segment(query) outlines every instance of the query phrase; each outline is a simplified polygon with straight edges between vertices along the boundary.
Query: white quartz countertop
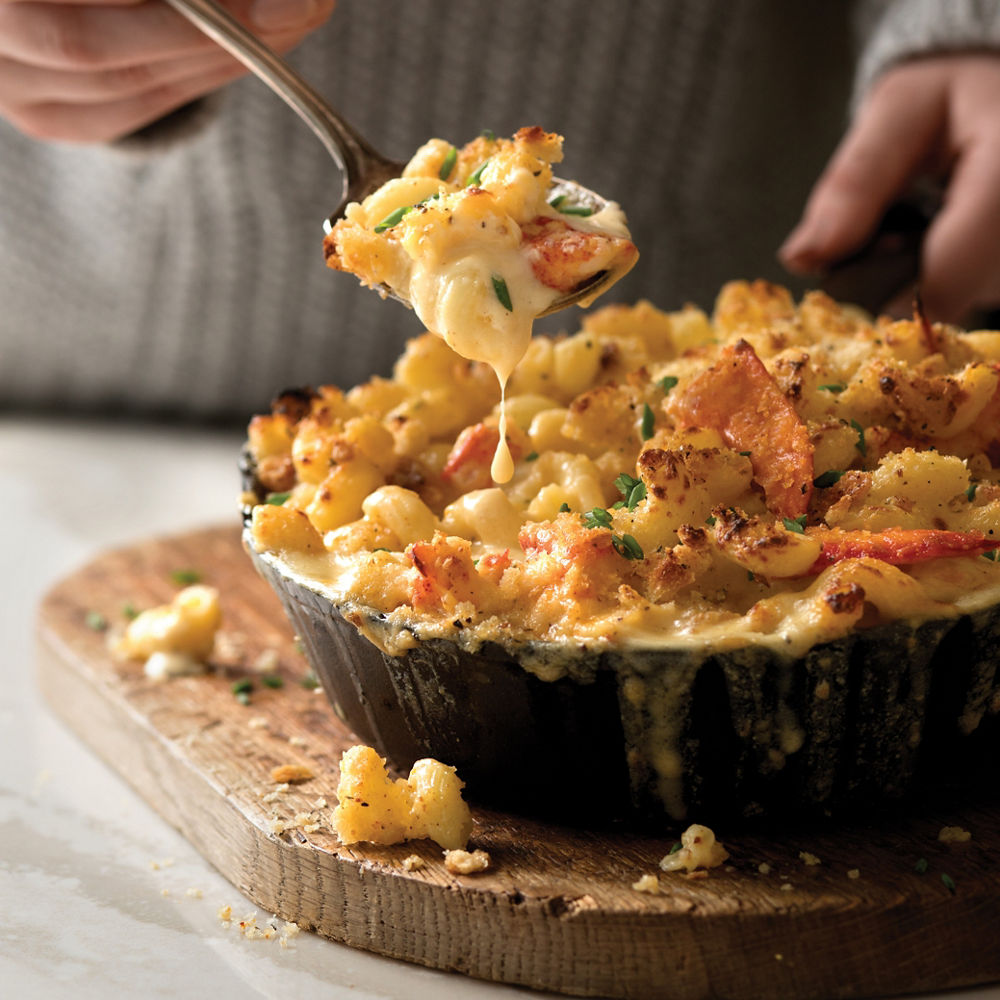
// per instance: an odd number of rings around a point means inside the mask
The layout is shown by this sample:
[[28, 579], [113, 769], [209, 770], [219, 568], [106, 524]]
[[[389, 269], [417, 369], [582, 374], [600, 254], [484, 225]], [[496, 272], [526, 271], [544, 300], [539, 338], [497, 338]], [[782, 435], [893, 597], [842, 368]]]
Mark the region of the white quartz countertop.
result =
[[[0, 416], [0, 589], [0, 950], [0, 997], [22, 1000], [101, 997], [272, 998], [455, 998], [473, 1000], [544, 996], [539, 993], [480, 982], [367, 954], [303, 933], [281, 948], [277, 940], [246, 940], [218, 920], [219, 907], [229, 905], [237, 919], [254, 912], [261, 927], [272, 917], [259, 911], [48, 711], [34, 683], [34, 622], [40, 598], [58, 580], [104, 550], [143, 539], [236, 520], [238, 433]], [[948, 994], [963, 1000], [1000, 1000], [1000, 985]]]

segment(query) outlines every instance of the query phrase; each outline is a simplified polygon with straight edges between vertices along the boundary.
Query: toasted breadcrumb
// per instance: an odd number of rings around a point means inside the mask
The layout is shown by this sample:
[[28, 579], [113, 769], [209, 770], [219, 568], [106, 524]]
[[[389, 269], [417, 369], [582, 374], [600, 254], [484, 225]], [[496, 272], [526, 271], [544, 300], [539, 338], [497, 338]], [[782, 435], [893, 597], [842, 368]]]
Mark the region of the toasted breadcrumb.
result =
[[847, 877], [852, 880], [860, 878], [860, 874], [861, 874], [859, 869], [851, 869], [847, 871]]
[[786, 882], [780, 886], [780, 890], [787, 892], [793, 891], [794, 887], [791, 883]]
[[307, 740], [303, 737], [294, 735], [288, 738], [289, 744], [296, 747], [302, 748], [307, 746]]
[[471, 875], [485, 870], [489, 867], [490, 861], [489, 854], [481, 849], [470, 852], [460, 849], [444, 851], [444, 862], [446, 870], [454, 874]]
[[403, 859], [402, 864], [403, 868], [407, 871], [413, 871], [422, 869], [426, 867], [426, 863], [424, 859], [418, 855], [410, 855]]
[[259, 673], [273, 673], [280, 665], [280, 656], [278, 650], [273, 648], [269, 648], [260, 653], [252, 663], [252, 671]]
[[799, 851], [799, 858], [808, 866], [818, 866], [823, 862], [815, 855], [806, 851]]
[[278, 784], [282, 784], [303, 782], [312, 779], [314, 776], [313, 772], [305, 765], [292, 764], [285, 764], [273, 768], [270, 775], [272, 781]]
[[269, 720], [265, 717], [258, 716], [252, 718], [247, 721], [247, 726], [252, 729], [259, 729], [268, 728], [269, 724]]
[[198, 899], [203, 898], [203, 893], [201, 889], [196, 887], [190, 887], [184, 891], [187, 897], [194, 898]]
[[940, 842], [947, 843], [962, 843], [970, 841], [972, 838], [971, 832], [958, 826], [945, 826], [940, 831], [937, 838]]
[[632, 888], [636, 891], [649, 894], [659, 894], [660, 890], [659, 878], [654, 874], [645, 874], [632, 884]]
[[227, 904], [227, 905], [220, 906], [217, 912], [217, 917], [224, 928], [225, 927], [229, 928], [232, 918], [232, 906]]
[[770, 873], [772, 869], [770, 864], [766, 862], [763, 862], [758, 865], [757, 869], [759, 873], [765, 875]]

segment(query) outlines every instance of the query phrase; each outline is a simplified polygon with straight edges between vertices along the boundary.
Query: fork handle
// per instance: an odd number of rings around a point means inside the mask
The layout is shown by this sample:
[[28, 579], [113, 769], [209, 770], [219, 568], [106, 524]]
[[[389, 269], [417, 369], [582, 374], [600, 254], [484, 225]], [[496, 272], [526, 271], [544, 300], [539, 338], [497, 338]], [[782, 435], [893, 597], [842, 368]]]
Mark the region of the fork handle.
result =
[[344, 198], [348, 196], [351, 182], [367, 173], [367, 163], [386, 164], [386, 159], [378, 153], [283, 59], [232, 16], [228, 11], [214, 0], [166, 0], [167, 3], [247, 67], [289, 105], [306, 123], [318, 137], [344, 174]]

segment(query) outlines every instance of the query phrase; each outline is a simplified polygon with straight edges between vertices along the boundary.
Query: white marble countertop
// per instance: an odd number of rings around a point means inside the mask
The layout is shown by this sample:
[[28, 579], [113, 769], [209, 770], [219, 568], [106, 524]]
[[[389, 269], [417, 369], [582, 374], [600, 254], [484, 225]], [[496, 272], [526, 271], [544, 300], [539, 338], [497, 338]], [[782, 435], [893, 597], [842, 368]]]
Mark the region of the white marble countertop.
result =
[[[3, 554], [0, 613], [0, 907], [0, 996], [23, 1000], [102, 997], [240, 997], [380, 998], [487, 1000], [544, 995], [476, 981], [370, 955], [303, 933], [282, 950], [276, 940], [247, 940], [221, 924], [216, 911], [227, 903], [239, 917], [256, 909], [46, 709], [34, 682], [34, 621], [39, 600], [52, 584], [102, 551], [147, 537], [223, 523], [236, 516], [236, 457], [242, 437], [236, 433], [49, 420], [0, 416], [0, 550]], [[1000, 1000], [1000, 985], [948, 994], [962, 1000]], [[261, 926], [271, 914], [257, 913]]]

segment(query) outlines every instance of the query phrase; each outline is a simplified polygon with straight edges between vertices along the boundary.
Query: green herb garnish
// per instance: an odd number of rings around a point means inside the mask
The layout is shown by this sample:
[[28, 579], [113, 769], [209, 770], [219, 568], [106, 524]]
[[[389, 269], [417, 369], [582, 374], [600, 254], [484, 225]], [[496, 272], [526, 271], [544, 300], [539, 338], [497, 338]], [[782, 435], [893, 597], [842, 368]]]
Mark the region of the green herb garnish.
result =
[[709, 526], [713, 528], [717, 521], [717, 518], [713, 515], [709, 515], [705, 520], [705, 523]]
[[587, 217], [594, 214], [594, 210], [592, 207], [583, 205], [572, 205], [557, 209], [561, 214], [582, 217]]
[[491, 142], [496, 141], [496, 136], [494, 131], [490, 129], [485, 129], [479, 134], [484, 138]]
[[1000, 557], [998, 557], [997, 550], [990, 550], [990, 551], [983, 553], [983, 557], [991, 561], [995, 562], [1000, 561]]
[[490, 159], [487, 159], [471, 174], [466, 182], [466, 187], [476, 186], [481, 179], [482, 173], [490, 162]]
[[260, 679], [262, 684], [267, 688], [276, 689], [282, 688], [284, 683], [283, 679], [280, 675], [274, 674], [264, 674]]
[[656, 383], [665, 394], [667, 394], [677, 385], [679, 380], [677, 376], [667, 375], [659, 379]]
[[288, 500], [291, 495], [290, 491], [286, 492], [272, 493], [267, 496], [265, 503], [269, 505], [280, 506], [284, 504]]
[[244, 678], [234, 682], [231, 686], [231, 690], [234, 695], [249, 694], [253, 689], [253, 681], [249, 678]]
[[817, 387], [820, 390], [824, 390], [836, 394], [843, 392], [846, 388], [846, 385], [841, 383], [834, 383], [830, 384], [822, 384]]
[[565, 201], [567, 196], [563, 193], [558, 195], [551, 199], [548, 203], [551, 207], [558, 210]]
[[99, 612], [91, 610], [86, 613], [85, 619], [85, 623], [88, 628], [97, 631], [103, 631], [107, 629], [108, 623], [105, 617]]
[[975, 496], [978, 489], [978, 483], [971, 483], [967, 490], [965, 494], [968, 500], [971, 502], [973, 501]]
[[843, 470], [828, 470], [824, 472], [813, 481], [813, 485], [818, 488], [827, 488], [837, 483], [844, 474]]
[[804, 534], [806, 519], [806, 515], [802, 515], [796, 518], [783, 518], [783, 524], [786, 529], [794, 533]]
[[743, 457], [750, 457], [752, 454], [752, 452], [748, 450], [746, 451], [740, 451], [738, 454]]
[[399, 223], [405, 215], [412, 211], [414, 206], [402, 206], [392, 212], [375, 225], [374, 230], [375, 233], [381, 233], [393, 227]]
[[626, 559], [635, 560], [642, 560], [644, 557], [644, 553], [640, 545], [632, 535], [626, 534], [619, 536], [613, 533], [612, 538], [612, 545], [618, 553]]
[[503, 277], [496, 275], [492, 275], [492, 282], [495, 293], [502, 306], [508, 311], [512, 311], [513, 308], [508, 287]]
[[558, 509], [558, 512], [570, 512], [571, 509], [567, 502], [563, 502]]
[[641, 425], [641, 436], [643, 441], [649, 440], [654, 435], [655, 415], [648, 403], [644, 403]]
[[950, 875], [946, 873], [942, 873], [940, 877], [942, 882], [949, 891], [953, 894], [956, 892], [956, 883]]
[[125, 618], [129, 620], [134, 620], [140, 613], [138, 609], [131, 603], [128, 603], [122, 607], [122, 613]]
[[202, 578], [202, 574], [198, 571], [193, 569], [182, 569], [173, 571], [170, 575], [173, 582], [183, 586], [195, 584], [200, 582]]
[[536, 451], [532, 451], [525, 456], [524, 459], [525, 462], [532, 462], [536, 461], [539, 457], [539, 453]]
[[615, 481], [615, 485], [624, 498], [624, 504], [629, 510], [633, 510], [647, 495], [646, 487], [643, 481], [635, 478], [626, 473], [622, 473]]
[[582, 515], [584, 519], [584, 527], [591, 529], [601, 527], [609, 528], [612, 524], [612, 516], [607, 509], [595, 507]]
[[668, 855], [674, 855], [682, 849], [682, 843], [679, 841], [675, 842], [668, 853]]
[[313, 672], [309, 672], [299, 682], [302, 687], [308, 690], [314, 690], [319, 687], [319, 680]]
[[915, 871], [919, 874], [925, 874], [929, 868], [926, 858], [921, 857], [917, 861], [914, 866]]
[[458, 153], [456, 147], [451, 146], [443, 161], [439, 171], [439, 179], [446, 181], [452, 172], [457, 161]]
[[850, 419], [850, 426], [858, 433], [858, 440], [855, 445], [855, 447], [863, 456], [867, 456], [867, 448], [865, 440], [865, 435], [864, 428], [854, 419]]

